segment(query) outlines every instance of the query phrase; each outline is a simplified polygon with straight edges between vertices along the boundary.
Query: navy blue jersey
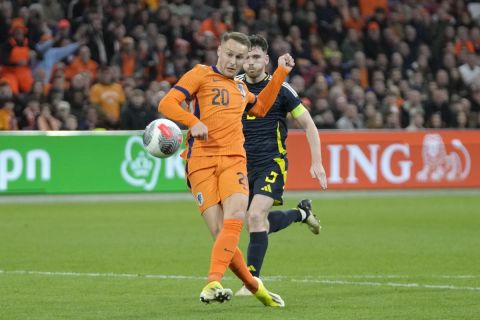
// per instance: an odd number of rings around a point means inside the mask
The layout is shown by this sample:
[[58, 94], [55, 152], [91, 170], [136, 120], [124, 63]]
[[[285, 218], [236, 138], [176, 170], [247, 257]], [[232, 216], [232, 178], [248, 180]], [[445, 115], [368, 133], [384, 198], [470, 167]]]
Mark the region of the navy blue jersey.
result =
[[[247, 156], [248, 169], [249, 171], [256, 167], [267, 164], [275, 158], [286, 155], [286, 147], [285, 142], [288, 132], [286, 118], [288, 113], [295, 109], [301, 102], [295, 90], [287, 83], [283, 83], [282, 87], [273, 105], [267, 115], [263, 118], [258, 118], [244, 114], [242, 118], [245, 141], [244, 145]], [[249, 91], [257, 95], [261, 92], [271, 78], [268, 74], [265, 79], [257, 83], [253, 84], [247, 82], [244, 74], [237, 76], [246, 83]]]

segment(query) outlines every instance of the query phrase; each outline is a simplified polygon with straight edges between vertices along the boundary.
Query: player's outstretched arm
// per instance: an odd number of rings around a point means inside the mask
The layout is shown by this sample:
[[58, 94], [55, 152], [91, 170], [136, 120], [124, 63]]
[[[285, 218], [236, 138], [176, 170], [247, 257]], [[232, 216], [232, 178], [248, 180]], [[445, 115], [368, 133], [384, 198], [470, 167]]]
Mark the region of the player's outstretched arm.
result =
[[181, 103], [185, 100], [185, 95], [179, 91], [175, 89], [171, 89], [162, 99], [159, 103], [158, 110], [161, 113], [167, 118], [176, 122], [181, 123], [189, 128], [201, 121], [191, 113], [185, 110], [181, 107]]
[[294, 60], [289, 53], [284, 55], [280, 56], [278, 60], [278, 66], [273, 74], [272, 78], [264, 89], [260, 93], [257, 97], [257, 101], [251, 101], [255, 104], [247, 113], [258, 117], [263, 117], [267, 114], [274, 102], [287, 76], [293, 68], [295, 64]]
[[300, 115], [296, 119], [305, 131], [309, 145], [311, 157], [311, 162], [310, 173], [312, 177], [318, 179], [319, 183], [323, 190], [327, 190], [327, 182], [326, 173], [322, 163], [321, 146], [320, 138], [317, 129], [313, 120], [307, 109]]

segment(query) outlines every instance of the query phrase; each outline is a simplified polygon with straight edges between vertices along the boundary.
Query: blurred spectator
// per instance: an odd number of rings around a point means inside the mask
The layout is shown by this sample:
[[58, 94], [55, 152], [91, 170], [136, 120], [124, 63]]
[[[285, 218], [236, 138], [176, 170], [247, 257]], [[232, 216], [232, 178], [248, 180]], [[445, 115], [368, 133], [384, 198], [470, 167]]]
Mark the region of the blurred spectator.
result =
[[54, 115], [61, 123], [61, 129], [65, 129], [65, 124], [67, 120], [70, 116], [72, 116], [71, 112], [71, 108], [70, 104], [66, 101], [60, 101], [54, 106], [55, 110]]
[[345, 108], [342, 116], [336, 123], [337, 128], [340, 129], [345, 130], [362, 129], [363, 127], [363, 123], [358, 113], [357, 106], [353, 104], [347, 104]]
[[365, 54], [367, 58], [371, 61], [377, 60], [377, 56], [385, 50], [382, 44], [381, 39], [380, 27], [378, 23], [374, 21], [370, 21], [367, 26], [367, 33], [364, 42], [363, 46], [365, 49]]
[[[352, 78], [356, 80], [362, 87], [362, 88], [367, 89], [369, 86], [369, 70], [368, 70], [366, 58], [364, 53], [360, 51], [357, 51], [354, 56], [354, 67], [352, 70]], [[353, 75], [354, 72], [356, 72], [356, 76], [354, 78]]]
[[410, 114], [410, 120], [409, 124], [406, 128], [407, 131], [415, 131], [424, 129], [424, 116], [423, 111], [419, 110], [416, 110]]
[[50, 82], [52, 73], [54, 70], [55, 64], [59, 63], [60, 61], [74, 53], [80, 46], [80, 43], [73, 43], [67, 44], [68, 41], [63, 42], [61, 47], [53, 47], [55, 40], [49, 39], [49, 35], [45, 34], [45, 36], [35, 47], [39, 55], [37, 64], [33, 67], [36, 73], [41, 69], [42, 79], [44, 83]]
[[69, 88], [65, 95], [65, 100], [70, 102], [71, 109], [71, 113], [78, 118], [80, 118], [84, 112], [85, 107], [88, 105], [89, 101], [88, 97], [89, 91], [89, 77], [84, 74], [80, 73], [73, 77]]
[[459, 67], [459, 71], [463, 81], [466, 85], [470, 85], [475, 79], [480, 77], [480, 67], [478, 63], [478, 56], [474, 53], [468, 53], [466, 63], [464, 64]]
[[[64, 18], [64, 11], [61, 4], [56, 0], [40, 0], [40, 4], [41, 4], [44, 16], [45, 21], [49, 27], [53, 27], [56, 25], [57, 21], [63, 21], [60, 19]], [[65, 21], [69, 24], [68, 20], [63, 20]]]
[[417, 90], [413, 89], [408, 92], [407, 98], [400, 109], [401, 127], [407, 127], [410, 122], [411, 115], [417, 112], [424, 112], [424, 107], [422, 104], [422, 98], [420, 92]]
[[314, 82], [313, 83], [305, 92], [305, 96], [309, 97], [312, 101], [315, 101], [320, 98], [326, 98], [328, 95], [328, 85], [326, 80], [323, 74], [319, 73], [315, 78]]
[[363, 45], [359, 40], [359, 34], [357, 30], [352, 28], [352, 29], [348, 29], [347, 36], [344, 40], [341, 45], [341, 49], [343, 60], [346, 63], [352, 63], [356, 52], [364, 51], [363, 50]]
[[222, 12], [218, 10], [216, 10], [212, 12], [210, 16], [203, 20], [200, 27], [200, 32], [204, 33], [205, 32], [210, 32], [214, 34], [217, 39], [220, 39], [221, 34], [222, 34], [227, 31], [228, 31], [228, 27], [222, 20]]
[[202, 21], [211, 15], [211, 13], [216, 10], [207, 4], [205, 4], [205, 0], [192, 0], [191, 8], [193, 17], [198, 20]]
[[156, 107], [154, 107], [146, 103], [145, 95], [143, 91], [139, 89], [133, 90], [133, 92], [130, 100], [122, 110], [121, 118], [120, 129], [129, 130], [139, 130], [143, 129], [152, 121], [159, 117], [159, 115]]
[[40, 113], [40, 104], [38, 101], [34, 100], [31, 100], [27, 101], [26, 106], [23, 110], [21, 115], [19, 124], [23, 131], [24, 130], [34, 130], [38, 129], [36, 125], [36, 120], [38, 116]]
[[77, 118], [73, 115], [69, 115], [65, 120], [65, 121], [61, 129], [64, 130], [78, 130], [78, 122]]
[[434, 89], [431, 100], [427, 101], [425, 108], [425, 115], [426, 119], [430, 119], [433, 113], [438, 113], [441, 115], [442, 125], [444, 127], [451, 127], [453, 120], [449, 105], [448, 104], [448, 92], [444, 89]]
[[9, 32], [9, 38], [2, 46], [0, 54], [1, 56], [0, 63], [4, 65], [1, 76], [10, 86], [14, 94], [21, 92], [25, 93], [30, 91], [33, 81], [32, 71], [29, 65], [30, 57], [30, 49], [28, 44], [28, 40], [26, 36], [28, 30], [25, 25], [23, 19], [18, 18], [13, 20]]
[[455, 128], [462, 129], [464, 129], [468, 128], [468, 124], [467, 113], [464, 111], [459, 111], [456, 116]]
[[112, 64], [120, 67], [122, 76], [125, 77], [129, 77], [133, 76], [136, 70], [137, 58], [137, 52], [135, 49], [135, 43], [133, 37], [126, 37], [122, 39], [122, 40], [119, 52], [112, 57], [111, 62]]
[[297, 92], [300, 97], [303, 97], [305, 94], [305, 82], [304, 78], [298, 75], [294, 76], [290, 79], [290, 84], [293, 89]]
[[430, 118], [429, 118], [427, 123], [427, 127], [433, 129], [440, 129], [444, 127], [442, 121], [441, 114], [437, 112], [432, 114], [431, 114]]
[[70, 80], [77, 75], [81, 73], [89, 77], [92, 82], [96, 80], [96, 74], [98, 65], [91, 57], [90, 50], [88, 46], [84, 45], [80, 47], [76, 57], [72, 61], [66, 68], [65, 73], [66, 79]]
[[366, 128], [371, 129], [380, 129], [384, 128], [383, 117], [382, 113], [378, 111], [375, 111], [372, 115], [367, 118], [366, 127]]
[[36, 118], [36, 128], [41, 131], [45, 131], [60, 130], [62, 124], [60, 120], [54, 117], [51, 112], [51, 107], [47, 104], [42, 104], [40, 113]]
[[96, 130], [101, 129], [104, 127], [103, 123], [100, 119], [99, 113], [97, 108], [93, 107], [89, 107], [85, 109], [85, 114], [82, 118], [82, 120], [79, 124], [78, 129], [81, 130]]
[[364, 27], [364, 21], [362, 17], [360, 15], [360, 11], [358, 7], [356, 6], [349, 7], [345, 6], [343, 6], [341, 10], [341, 11], [343, 18], [344, 27], [347, 29], [352, 29], [359, 33], [360, 32], [361, 32]]
[[90, 49], [92, 58], [94, 60], [101, 65], [105, 65], [109, 62], [105, 42], [104, 31], [102, 21], [103, 18], [101, 14], [97, 12], [92, 11], [87, 14], [88, 29], [88, 42], [87, 44]]
[[14, 113], [14, 106], [15, 106], [13, 101], [7, 101], [0, 105], [0, 131], [3, 130], [18, 130], [18, 125], [17, 120]]
[[458, 56], [464, 51], [468, 52], [469, 53], [475, 53], [475, 47], [472, 41], [470, 40], [469, 35], [468, 29], [464, 26], [459, 26], [457, 29], [457, 38], [455, 44], [455, 55]]
[[330, 110], [329, 105], [327, 100], [323, 98], [318, 99], [314, 101], [313, 107], [311, 111], [312, 119], [313, 117], [314, 122], [319, 129], [336, 129], [335, 118], [333, 112]]
[[92, 86], [90, 92], [90, 101], [93, 106], [98, 106], [104, 118], [107, 128], [112, 129], [118, 128], [119, 124], [121, 107], [125, 101], [125, 96], [124, 91], [121, 85], [112, 81], [112, 74], [109, 67], [102, 67], [99, 74], [99, 82]]

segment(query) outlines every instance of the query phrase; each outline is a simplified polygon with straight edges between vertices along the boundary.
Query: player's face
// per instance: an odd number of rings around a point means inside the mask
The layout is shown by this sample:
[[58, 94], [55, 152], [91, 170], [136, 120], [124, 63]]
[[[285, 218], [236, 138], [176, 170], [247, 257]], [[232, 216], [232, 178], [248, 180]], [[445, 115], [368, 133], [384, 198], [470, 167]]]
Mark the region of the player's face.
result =
[[261, 48], [257, 47], [253, 47], [248, 53], [247, 59], [243, 65], [243, 69], [250, 78], [256, 78], [260, 76], [265, 72], [265, 68], [269, 60], [268, 56]]
[[220, 72], [227, 77], [232, 78], [239, 72], [243, 65], [246, 59], [248, 52], [248, 47], [234, 40], [230, 39], [229, 40], [220, 45], [217, 51], [218, 55], [217, 67]]

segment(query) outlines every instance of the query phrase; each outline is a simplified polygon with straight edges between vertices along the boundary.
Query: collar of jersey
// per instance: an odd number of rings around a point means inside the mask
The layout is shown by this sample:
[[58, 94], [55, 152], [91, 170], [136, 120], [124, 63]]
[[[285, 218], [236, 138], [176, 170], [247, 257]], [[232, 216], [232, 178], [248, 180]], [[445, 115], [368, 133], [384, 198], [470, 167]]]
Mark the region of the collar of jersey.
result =
[[245, 76], [245, 80], [243, 80], [247, 83], [252, 84], [257, 84], [267, 80], [268, 79], [270, 75], [267, 73], [266, 73], [265, 77], [260, 81], [255, 83], [251, 83], [247, 81], [246, 74], [244, 74]]
[[227, 77], [219, 71], [217, 67], [214, 65], [211, 66], [211, 67], [214, 72], [220, 75], [226, 79], [229, 80], [235, 81], [235, 78], [233, 79]]
[[213, 71], [223, 76], [223, 75], [218, 69], [215, 65], [210, 66], [212, 67]]

